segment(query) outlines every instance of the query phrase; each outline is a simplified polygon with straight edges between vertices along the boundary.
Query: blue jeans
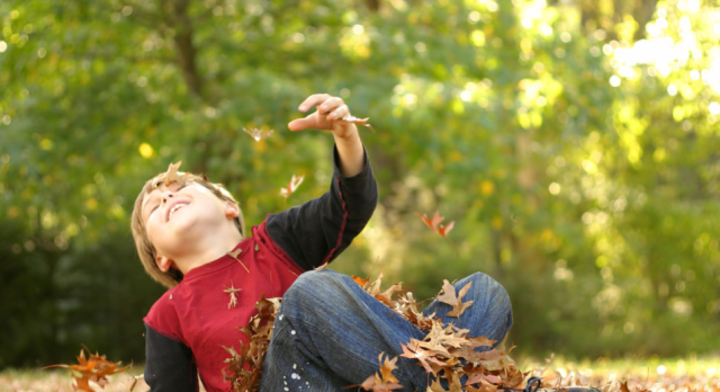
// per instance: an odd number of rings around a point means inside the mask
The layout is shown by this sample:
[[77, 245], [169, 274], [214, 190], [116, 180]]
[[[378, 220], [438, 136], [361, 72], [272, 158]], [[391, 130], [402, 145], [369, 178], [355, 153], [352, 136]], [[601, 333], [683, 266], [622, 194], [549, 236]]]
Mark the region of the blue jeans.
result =
[[[398, 356], [398, 368], [393, 373], [404, 387], [403, 392], [426, 391], [429, 377], [416, 360], [399, 357], [402, 352], [400, 344], [409, 342], [411, 338], [422, 340], [426, 334], [367, 293], [348, 276], [329, 270], [307, 272], [301, 275], [285, 294], [275, 322], [274, 332], [264, 364], [260, 392], [300, 391], [317, 392], [342, 391], [343, 387], [360, 384], [379, 369], [378, 355], [383, 352], [390, 357]], [[444, 321], [469, 330], [469, 336], [485, 336], [499, 342], [503, 339], [512, 324], [511, 304], [506, 291], [500, 284], [485, 274], [476, 273], [457, 282], [454, 286], [458, 290], [472, 280], [472, 286], [462, 301], [475, 301], [459, 318], [445, 316], [453, 308], [436, 300], [429, 305], [424, 314], [434, 313]]]

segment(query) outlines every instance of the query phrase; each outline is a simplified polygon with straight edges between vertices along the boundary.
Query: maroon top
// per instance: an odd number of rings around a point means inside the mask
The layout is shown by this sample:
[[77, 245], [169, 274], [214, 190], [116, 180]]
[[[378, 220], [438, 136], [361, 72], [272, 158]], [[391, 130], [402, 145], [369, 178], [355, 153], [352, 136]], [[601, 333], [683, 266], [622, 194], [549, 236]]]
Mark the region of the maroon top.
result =
[[[162, 335], [177, 341], [191, 349], [205, 388], [209, 391], [228, 391], [229, 384], [223, 379], [222, 369], [228, 367], [222, 362], [230, 356], [221, 346], [240, 348], [238, 341], [248, 344], [246, 336], [236, 328], [246, 325], [251, 316], [256, 313], [254, 305], [262, 293], [268, 298], [282, 296], [303, 270], [268, 236], [265, 221], [259, 226], [252, 227], [253, 236], [243, 240], [233, 250], [240, 248], [242, 252], [237, 256], [250, 272], [246, 271], [240, 263], [228, 255], [188, 272], [179, 284], [165, 293], [153, 306], [144, 321], [151, 328]], [[230, 295], [222, 290], [231, 287], [242, 289], [236, 294], [237, 304], [229, 309]]]

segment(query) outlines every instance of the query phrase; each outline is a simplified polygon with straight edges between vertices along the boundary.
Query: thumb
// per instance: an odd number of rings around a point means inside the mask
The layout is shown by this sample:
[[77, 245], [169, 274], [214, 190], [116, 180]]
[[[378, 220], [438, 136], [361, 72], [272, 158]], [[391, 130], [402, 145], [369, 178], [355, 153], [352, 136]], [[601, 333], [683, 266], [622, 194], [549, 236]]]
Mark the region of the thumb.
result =
[[292, 121], [288, 124], [288, 128], [292, 131], [300, 131], [308, 128], [312, 128], [316, 127], [317, 117], [315, 112], [303, 118], [296, 119]]

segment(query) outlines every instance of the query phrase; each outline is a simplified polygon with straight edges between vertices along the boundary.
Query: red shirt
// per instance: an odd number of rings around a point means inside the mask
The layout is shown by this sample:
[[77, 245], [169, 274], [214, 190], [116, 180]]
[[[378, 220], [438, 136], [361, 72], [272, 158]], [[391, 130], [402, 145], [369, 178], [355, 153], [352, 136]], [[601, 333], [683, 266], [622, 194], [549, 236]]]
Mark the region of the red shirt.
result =
[[[256, 313], [254, 306], [262, 293], [268, 298], [282, 296], [303, 270], [271, 239], [264, 222], [259, 226], [253, 226], [252, 231], [253, 236], [245, 239], [236, 246], [243, 251], [236, 257], [248, 268], [249, 274], [237, 260], [227, 255], [188, 272], [179, 284], [165, 293], [153, 306], [144, 321], [150, 327], [159, 333], [183, 344], [192, 350], [195, 362], [204, 385], [208, 391], [230, 391], [230, 384], [223, 379], [223, 369], [228, 367], [222, 362], [230, 356], [221, 346], [239, 348], [239, 341], [247, 344], [247, 337], [237, 328], [247, 324], [250, 317]], [[237, 304], [229, 309], [230, 294], [222, 291], [231, 287], [242, 289], [237, 294]]]

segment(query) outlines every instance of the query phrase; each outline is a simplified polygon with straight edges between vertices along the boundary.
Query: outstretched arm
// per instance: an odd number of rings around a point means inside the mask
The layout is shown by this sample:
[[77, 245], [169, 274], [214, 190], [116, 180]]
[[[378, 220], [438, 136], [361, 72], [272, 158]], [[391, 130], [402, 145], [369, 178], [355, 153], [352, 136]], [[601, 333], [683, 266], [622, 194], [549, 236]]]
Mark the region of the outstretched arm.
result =
[[304, 118], [292, 121], [289, 125], [290, 130], [297, 131], [312, 128], [332, 131], [335, 141], [335, 147], [333, 155], [334, 173], [329, 192], [305, 203], [269, 217], [267, 223], [267, 230], [272, 239], [281, 247], [303, 268], [307, 270], [321, 265], [332, 260], [347, 247], [362, 230], [370, 219], [377, 203], [377, 185], [356, 127], [353, 123], [337, 120], [349, 114], [349, 109], [340, 98], [322, 94], [311, 96], [300, 105], [300, 111], [306, 111], [313, 106], [317, 106], [318, 110]]

